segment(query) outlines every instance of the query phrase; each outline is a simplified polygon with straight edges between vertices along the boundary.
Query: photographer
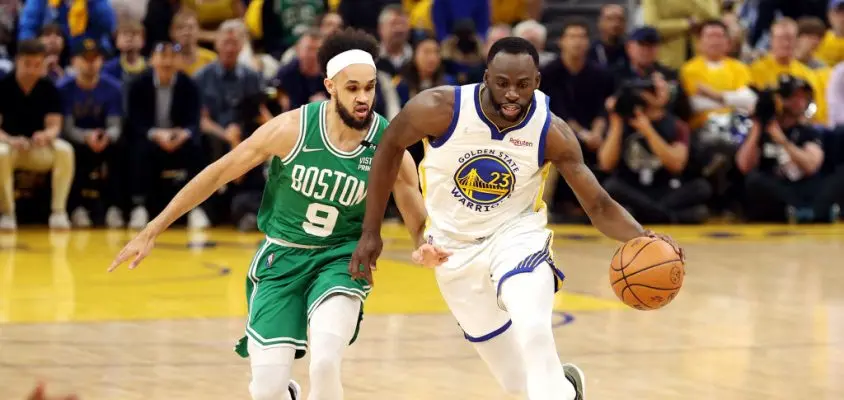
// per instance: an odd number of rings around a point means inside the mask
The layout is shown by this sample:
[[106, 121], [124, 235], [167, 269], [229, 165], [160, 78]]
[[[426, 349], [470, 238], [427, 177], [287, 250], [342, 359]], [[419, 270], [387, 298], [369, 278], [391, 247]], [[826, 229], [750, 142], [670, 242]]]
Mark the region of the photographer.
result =
[[657, 73], [652, 80], [634, 80], [623, 83], [617, 95], [607, 101], [607, 108], [610, 114], [608, 134], [598, 153], [598, 163], [601, 170], [613, 174], [604, 183], [605, 189], [643, 223], [702, 223], [709, 213], [704, 204], [711, 195], [711, 188], [707, 182], [700, 178], [684, 183], [680, 178], [688, 161], [688, 144], [690, 132], [686, 124], [665, 110], [668, 99], [668, 86], [663, 77]]
[[737, 168], [746, 175], [745, 186], [748, 219], [755, 221], [782, 221], [786, 219], [802, 222], [828, 222], [838, 214], [833, 205], [841, 191], [840, 178], [832, 177], [825, 181], [818, 173], [824, 160], [824, 152], [821, 146], [819, 133], [811, 124], [805, 113], [812, 101], [813, 91], [808, 82], [790, 75], [782, 75], [777, 88], [759, 93], [759, 101], [754, 114], [754, 124], [748, 136], [739, 149], [736, 158]]

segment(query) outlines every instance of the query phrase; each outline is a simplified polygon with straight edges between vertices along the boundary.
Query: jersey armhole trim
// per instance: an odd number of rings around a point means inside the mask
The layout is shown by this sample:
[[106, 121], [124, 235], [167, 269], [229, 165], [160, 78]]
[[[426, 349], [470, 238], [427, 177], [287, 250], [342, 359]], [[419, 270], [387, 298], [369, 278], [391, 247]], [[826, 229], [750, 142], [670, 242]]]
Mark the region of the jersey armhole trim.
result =
[[308, 126], [307, 125], [307, 104], [300, 107], [300, 120], [298, 136], [294, 146], [288, 154], [288, 155], [280, 159], [281, 163], [286, 165], [294, 159], [298, 154], [303, 146], [305, 139]]
[[462, 106], [461, 97], [461, 86], [454, 86], [454, 101], [452, 117], [450, 124], [446, 132], [441, 137], [429, 139], [429, 144], [434, 148], [442, 147], [450, 137], [453, 134], [459, 120], [460, 110]]
[[546, 95], [545, 97], [546, 109], [547, 116], [540, 135], [538, 147], [538, 164], [541, 168], [545, 163], [545, 151], [546, 141], [551, 122], [553, 117], [550, 108], [550, 97]]

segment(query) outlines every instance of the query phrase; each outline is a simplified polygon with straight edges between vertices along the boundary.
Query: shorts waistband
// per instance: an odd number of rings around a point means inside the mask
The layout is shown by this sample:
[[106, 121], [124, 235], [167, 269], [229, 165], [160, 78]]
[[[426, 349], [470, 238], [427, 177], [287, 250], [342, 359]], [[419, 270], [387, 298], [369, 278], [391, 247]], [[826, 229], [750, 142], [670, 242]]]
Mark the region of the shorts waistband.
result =
[[266, 240], [271, 243], [281, 246], [286, 247], [304, 249], [317, 249], [329, 247], [330, 246], [303, 245], [285, 241], [285, 240], [273, 238], [266, 235]]

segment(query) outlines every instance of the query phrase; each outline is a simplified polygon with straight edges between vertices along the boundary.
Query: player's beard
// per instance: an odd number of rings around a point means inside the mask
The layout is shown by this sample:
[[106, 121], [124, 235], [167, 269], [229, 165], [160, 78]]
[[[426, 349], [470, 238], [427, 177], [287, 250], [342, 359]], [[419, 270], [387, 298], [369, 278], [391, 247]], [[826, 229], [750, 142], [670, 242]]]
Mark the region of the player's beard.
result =
[[[513, 103], [506, 101], [500, 102], [489, 92], [491, 102], [495, 110], [499, 117], [509, 122], [515, 122], [521, 120], [525, 115], [529, 108], [532, 101], [533, 101], [533, 97], [530, 98], [523, 104], [517, 102]], [[519, 113], [514, 117], [507, 116], [502, 110], [505, 105], [509, 105], [514, 104], [519, 106]]]
[[359, 120], [338, 101], [336, 101], [336, 110], [342, 121], [347, 126], [356, 130], [363, 130], [369, 127], [374, 117], [374, 110], [372, 106], [369, 106], [366, 116], [363, 120]]

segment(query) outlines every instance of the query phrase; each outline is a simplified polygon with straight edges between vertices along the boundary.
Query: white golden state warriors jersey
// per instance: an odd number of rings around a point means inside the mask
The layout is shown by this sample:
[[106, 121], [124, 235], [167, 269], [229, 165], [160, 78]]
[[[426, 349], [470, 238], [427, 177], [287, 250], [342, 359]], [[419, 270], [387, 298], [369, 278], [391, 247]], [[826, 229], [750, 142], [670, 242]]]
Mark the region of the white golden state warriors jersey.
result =
[[447, 132], [439, 138], [426, 140], [424, 157], [419, 170], [425, 204], [429, 218], [428, 226], [455, 239], [474, 241], [490, 236], [506, 223], [525, 218], [540, 224], [537, 228], [542, 230], [547, 222], [542, 194], [548, 170], [544, 158], [546, 136], [551, 123], [551, 115], [548, 105], [549, 97], [537, 89], [523, 120], [508, 129], [500, 130], [485, 116], [480, 103], [481, 84], [455, 87], [455, 102], [452, 120]]

